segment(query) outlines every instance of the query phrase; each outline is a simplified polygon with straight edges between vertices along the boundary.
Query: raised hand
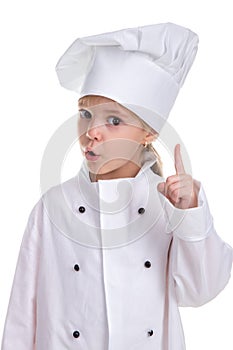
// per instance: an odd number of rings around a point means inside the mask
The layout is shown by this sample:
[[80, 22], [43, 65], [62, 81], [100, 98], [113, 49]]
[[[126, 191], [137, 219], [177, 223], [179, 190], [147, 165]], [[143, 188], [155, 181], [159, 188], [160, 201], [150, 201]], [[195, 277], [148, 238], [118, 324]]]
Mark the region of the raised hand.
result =
[[176, 174], [168, 177], [165, 182], [159, 183], [158, 187], [158, 191], [168, 198], [171, 203], [177, 208], [182, 209], [186, 209], [196, 207], [198, 206], [197, 192], [194, 187], [194, 184], [192, 176], [186, 173], [184, 167], [180, 150], [180, 143], [175, 146], [174, 154], [175, 166]]

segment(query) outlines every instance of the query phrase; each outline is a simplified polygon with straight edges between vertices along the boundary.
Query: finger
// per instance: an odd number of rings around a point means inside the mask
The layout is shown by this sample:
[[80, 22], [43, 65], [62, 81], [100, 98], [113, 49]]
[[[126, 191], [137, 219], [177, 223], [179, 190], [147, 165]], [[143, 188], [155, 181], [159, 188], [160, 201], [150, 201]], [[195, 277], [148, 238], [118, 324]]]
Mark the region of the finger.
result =
[[181, 154], [180, 149], [180, 144], [177, 144], [175, 147], [174, 153], [174, 157], [175, 163], [176, 174], [183, 174], [185, 173], [185, 169], [183, 163]]
[[186, 186], [192, 186], [193, 183], [192, 178], [190, 175], [185, 173], [186, 174], [178, 174], [170, 176], [166, 179], [166, 186], [168, 186], [172, 185], [176, 183], [180, 183]]
[[184, 186], [185, 186], [184, 183], [183, 183], [179, 181], [175, 182], [171, 182], [173, 183], [166, 182], [165, 190], [166, 196], [173, 199], [174, 197], [174, 193], [176, 193], [175, 196], [177, 196], [177, 195]]
[[164, 195], [165, 195], [165, 183], [163, 182], [164, 183], [159, 183], [157, 187], [158, 191]]
[[185, 187], [184, 184], [180, 183], [181, 182], [177, 182], [172, 184], [168, 186], [167, 186], [166, 190], [166, 194], [170, 197], [172, 198], [173, 197], [173, 193], [176, 192], [177, 195], [178, 191], [180, 194], [181, 189]]
[[172, 175], [167, 178], [165, 182], [161, 183], [159, 183], [157, 187], [158, 191], [168, 198], [168, 193], [170, 186], [172, 186], [176, 184], [179, 186], [180, 186], [180, 178], [186, 175]]
[[177, 182], [181, 182], [185, 181], [187, 175], [185, 174], [174, 174], [176, 175], [172, 175], [168, 177], [167, 176], [166, 183], [168, 185], [170, 185]]

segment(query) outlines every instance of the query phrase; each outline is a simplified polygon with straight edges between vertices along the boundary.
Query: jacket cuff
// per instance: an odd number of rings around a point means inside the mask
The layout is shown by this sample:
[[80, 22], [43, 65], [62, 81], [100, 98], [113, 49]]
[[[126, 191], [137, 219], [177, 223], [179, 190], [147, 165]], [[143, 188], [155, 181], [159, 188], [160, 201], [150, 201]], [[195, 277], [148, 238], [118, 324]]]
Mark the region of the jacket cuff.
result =
[[206, 196], [203, 188], [200, 182], [194, 179], [195, 185], [199, 188], [198, 197], [198, 207], [186, 209], [181, 209], [174, 207], [170, 201], [164, 196], [160, 192], [160, 197], [163, 203], [163, 205], [168, 221], [167, 232], [170, 233], [172, 232], [174, 236], [176, 236], [183, 240], [188, 241], [199, 241], [204, 239], [212, 232], [211, 229], [213, 225], [213, 218], [210, 212]]

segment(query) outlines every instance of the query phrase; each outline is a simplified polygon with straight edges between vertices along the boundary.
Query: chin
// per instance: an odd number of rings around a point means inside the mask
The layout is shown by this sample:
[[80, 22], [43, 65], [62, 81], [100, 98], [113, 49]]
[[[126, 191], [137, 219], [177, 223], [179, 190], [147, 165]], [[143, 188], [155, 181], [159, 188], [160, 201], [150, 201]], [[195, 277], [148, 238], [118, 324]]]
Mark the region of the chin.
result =
[[88, 162], [88, 167], [91, 173], [92, 173], [95, 175], [106, 175], [110, 173], [118, 170], [128, 163], [128, 161], [126, 160], [112, 160], [107, 163], [103, 165], [95, 164], [93, 163], [89, 164]]

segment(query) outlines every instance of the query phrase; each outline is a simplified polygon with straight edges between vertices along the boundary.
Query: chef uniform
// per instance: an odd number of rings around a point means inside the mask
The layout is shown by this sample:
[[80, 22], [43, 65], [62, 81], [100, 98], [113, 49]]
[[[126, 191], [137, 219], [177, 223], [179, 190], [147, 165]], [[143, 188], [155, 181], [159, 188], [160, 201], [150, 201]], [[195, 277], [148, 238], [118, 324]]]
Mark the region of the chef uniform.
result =
[[[120, 350], [185, 350], [185, 344], [178, 306], [199, 306], [214, 298], [226, 285], [230, 277], [233, 255], [233, 249], [217, 235], [202, 184], [194, 180], [199, 189], [198, 207], [184, 210], [176, 208], [157, 190], [157, 185], [164, 179], [153, 172], [152, 167], [157, 160], [154, 153], [145, 149], [141, 169], [135, 177], [114, 179], [91, 182], [87, 164], [84, 160], [78, 174], [64, 183], [55, 186], [44, 193], [34, 207], [29, 217], [21, 247], [10, 300], [2, 343], [2, 350]], [[169, 82], [171, 70], [166, 71], [161, 68], [171, 58], [179, 61], [171, 76], [183, 81], [195, 54], [197, 40], [195, 34], [184, 28], [169, 23], [126, 30], [79, 40], [69, 48], [57, 66], [60, 82], [72, 89], [80, 84], [81, 74], [78, 59], [90, 76], [82, 81], [82, 94], [98, 94], [106, 88], [103, 95], [120, 101], [135, 111], [158, 130], [162, 127], [178, 93], [176, 80]], [[115, 87], [107, 95], [108, 74], [100, 80], [99, 71], [104, 56], [106, 60], [114, 58], [114, 66], [123, 64], [122, 55], [126, 54], [132, 63], [124, 65], [127, 72], [133, 64], [139, 64], [143, 70], [144, 54], [140, 53], [135, 62], [132, 54], [136, 55], [135, 51], [144, 48], [147, 61], [144, 73], [156, 64], [149, 53], [149, 41], [156, 39], [165, 56], [149, 78], [158, 76], [162, 85], [159, 98], [151, 101], [152, 93], [148, 97], [135, 100], [131, 91], [128, 96], [120, 95]], [[169, 43], [176, 41], [179, 49], [171, 57]], [[145, 83], [146, 79], [141, 70], [137, 73]], [[168, 92], [167, 106], [164, 100], [166, 88]], [[134, 82], [137, 94], [137, 78]], [[178, 72], [177, 66], [184, 71]]]

